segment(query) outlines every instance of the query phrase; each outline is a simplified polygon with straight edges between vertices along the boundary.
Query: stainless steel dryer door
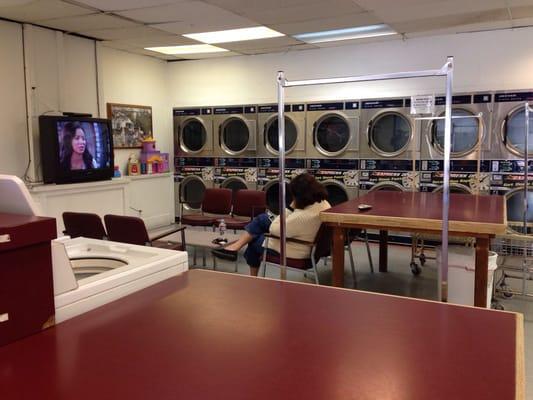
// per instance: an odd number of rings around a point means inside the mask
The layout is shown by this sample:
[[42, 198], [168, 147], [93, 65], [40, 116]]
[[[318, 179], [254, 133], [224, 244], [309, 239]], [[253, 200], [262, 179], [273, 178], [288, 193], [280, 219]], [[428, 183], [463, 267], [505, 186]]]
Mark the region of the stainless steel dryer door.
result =
[[353, 117], [347, 117], [339, 113], [326, 113], [315, 122], [313, 130], [313, 143], [318, 152], [329, 157], [340, 155], [347, 150], [357, 150], [357, 146], [356, 139], [358, 135], [356, 130], [357, 118]]
[[183, 205], [186, 210], [200, 210], [206, 189], [206, 185], [200, 177], [191, 175], [184, 178], [180, 183], [180, 196], [179, 200]]
[[[524, 105], [520, 105], [512, 110], [506, 117], [502, 123], [501, 130], [501, 135], [503, 142], [509, 151], [518, 156], [524, 157], [525, 141], [525, 112]], [[530, 129], [528, 139], [528, 155], [533, 156], [533, 113], [531, 113], [529, 119]]]
[[533, 190], [529, 188], [527, 195], [528, 208], [527, 217], [527, 232], [524, 231], [524, 188], [519, 188], [512, 190], [506, 194], [506, 203], [508, 228], [515, 233], [525, 234], [523, 233], [531, 234], [533, 226]]
[[410, 150], [414, 134], [413, 130], [413, 126], [410, 119], [403, 114], [397, 111], [388, 110], [376, 114], [369, 122], [367, 132], [367, 138], [369, 147], [377, 154], [384, 157], [392, 157], [400, 155], [406, 151]]
[[[278, 117], [273, 115], [267, 122], [264, 129], [264, 134], [265, 146], [270, 153], [275, 154], [279, 154], [279, 135], [278, 128], [279, 130]], [[285, 116], [285, 144], [286, 154], [288, 154], [295, 149], [298, 141], [299, 135], [302, 135], [293, 119], [289, 116]]]
[[347, 191], [341, 183], [334, 180], [327, 180], [320, 182], [326, 190], [328, 195], [327, 200], [332, 206], [348, 201], [349, 197]]
[[234, 116], [227, 119], [220, 125], [219, 136], [220, 147], [228, 154], [233, 155], [237, 155], [241, 154], [247, 150], [255, 150], [255, 134], [256, 134], [254, 121], [247, 120], [238, 116]]
[[182, 151], [191, 154], [197, 154], [208, 147], [208, 133], [205, 122], [200, 118], [194, 116], [183, 121], [180, 126], [179, 137], [179, 144]]
[[[268, 182], [263, 189], [266, 194], [266, 200], [267, 208], [275, 214], [279, 216], [279, 180], [277, 179]], [[290, 205], [292, 201], [292, 196], [289, 190], [289, 181], [285, 181], [285, 190], [286, 194], [285, 199], [286, 206]]]
[[388, 181], [384, 181], [378, 183], [369, 190], [370, 192], [375, 191], [404, 191], [406, 190], [403, 186], [396, 182]]
[[[463, 157], [475, 151], [482, 139], [484, 130], [483, 125], [478, 118], [460, 118], [456, 119], [452, 119], [451, 144], [451, 157]], [[433, 121], [430, 125], [430, 130], [429, 132], [431, 145], [441, 156], [444, 152], [444, 131], [445, 121], [441, 119]], [[469, 110], [455, 107], [452, 111], [452, 116], [474, 116], [474, 113]], [[445, 115], [441, 112], [440, 117]]]

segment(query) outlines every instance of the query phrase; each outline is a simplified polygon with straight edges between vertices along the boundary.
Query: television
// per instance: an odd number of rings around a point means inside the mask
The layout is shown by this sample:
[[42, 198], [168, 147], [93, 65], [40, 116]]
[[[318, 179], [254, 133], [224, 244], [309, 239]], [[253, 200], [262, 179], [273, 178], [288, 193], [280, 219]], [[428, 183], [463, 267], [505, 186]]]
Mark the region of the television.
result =
[[75, 183], [111, 179], [114, 172], [114, 160], [111, 121], [107, 119], [94, 118], [83, 116], [50, 116], [44, 115], [39, 117], [41, 163], [44, 183]]

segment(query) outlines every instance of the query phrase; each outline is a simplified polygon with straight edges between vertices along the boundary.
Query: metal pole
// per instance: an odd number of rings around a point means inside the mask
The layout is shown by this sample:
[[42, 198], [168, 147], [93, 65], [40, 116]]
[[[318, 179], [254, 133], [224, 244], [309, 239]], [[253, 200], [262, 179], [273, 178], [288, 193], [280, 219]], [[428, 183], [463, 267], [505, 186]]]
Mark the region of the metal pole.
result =
[[[524, 198], [523, 202], [524, 212], [523, 217], [524, 229], [523, 234], [526, 235], [528, 234], [527, 225], [528, 227], [528, 190], [529, 164], [528, 155], [529, 149], [528, 145], [529, 127], [529, 117], [530, 109], [529, 104], [527, 101], [525, 104], [525, 137], [524, 160]], [[528, 271], [527, 264], [527, 252], [524, 250], [523, 269], [522, 290], [522, 294], [526, 294], [526, 275]]]
[[286, 223], [285, 219], [286, 215], [285, 198], [286, 198], [285, 175], [285, 141], [284, 98], [284, 86], [286, 82], [284, 72], [282, 71], [278, 71], [277, 79], [278, 83], [278, 129], [279, 151], [279, 200], [280, 234], [280, 278], [285, 281], [286, 277]]
[[448, 251], [449, 207], [449, 188], [450, 164], [452, 117], [452, 101], [453, 79], [453, 57], [447, 57], [446, 85], [445, 125], [444, 146], [444, 169], [443, 190], [442, 213], [442, 241], [441, 264], [439, 294], [440, 300], [447, 303], [448, 293]]

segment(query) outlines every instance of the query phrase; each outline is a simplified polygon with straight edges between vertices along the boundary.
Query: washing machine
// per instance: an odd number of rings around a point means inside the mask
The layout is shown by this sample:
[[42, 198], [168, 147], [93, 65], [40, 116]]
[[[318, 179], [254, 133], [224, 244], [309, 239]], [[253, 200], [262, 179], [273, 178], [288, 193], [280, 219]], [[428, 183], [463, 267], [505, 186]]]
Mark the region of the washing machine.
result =
[[322, 159], [311, 159], [308, 161], [309, 165], [309, 170], [315, 177], [325, 188], [328, 194], [328, 202], [333, 206], [345, 202], [354, 198], [358, 197], [358, 180], [359, 160], [351, 159]]
[[[285, 137], [286, 157], [297, 158], [304, 158], [306, 155], [306, 134], [305, 104], [285, 104]], [[257, 153], [257, 157], [273, 157], [279, 155], [278, 116], [278, 104], [270, 104], [268, 105], [259, 105], [257, 109], [258, 130]]]
[[381, 99], [365, 100], [361, 101], [360, 136], [360, 158], [370, 160], [384, 159], [389, 160], [418, 160], [420, 149], [420, 123], [410, 116], [410, 99], [397, 98], [395, 99]]
[[212, 157], [214, 149], [213, 144], [213, 112], [212, 108], [207, 107], [197, 108], [173, 108], [173, 115], [174, 137], [174, 153], [175, 157], [184, 157], [197, 156]]
[[175, 200], [177, 220], [180, 220], [182, 215], [196, 213], [200, 212], [202, 203], [204, 196], [205, 188], [214, 188], [215, 157], [179, 157], [175, 159], [175, 173], [174, 177], [175, 187]]
[[[526, 91], [506, 92], [498, 92], [494, 94], [494, 100], [491, 135], [489, 144], [483, 156], [484, 160], [500, 160], [523, 159], [524, 155], [525, 139], [525, 110], [524, 106], [525, 102], [533, 102], [533, 90]], [[528, 139], [529, 145], [529, 156], [533, 157], [533, 112], [530, 117], [530, 131]]]
[[528, 211], [527, 219], [528, 223], [527, 231], [524, 231], [523, 219], [524, 207], [524, 160], [508, 160], [504, 161], [491, 161], [493, 172], [491, 173], [490, 190], [490, 194], [496, 194], [505, 196], [506, 200], [507, 220], [509, 233], [522, 233], [533, 234], [533, 161], [529, 162], [528, 195], [527, 193]]
[[[279, 214], [279, 158], [258, 158], [258, 168], [257, 189], [262, 190], [266, 192], [266, 198], [267, 208], [274, 214]], [[293, 177], [308, 171], [305, 159], [298, 158], [292, 159], [285, 159], [286, 200], [286, 207], [292, 202], [292, 197], [289, 190], [288, 184]]]
[[[484, 114], [479, 118], [464, 118], [452, 119], [451, 144], [451, 159], [476, 160], [481, 157], [482, 152], [490, 146], [489, 141], [492, 113], [492, 93], [467, 93], [452, 96], [452, 116], [474, 116], [480, 113]], [[422, 140], [420, 157], [422, 161], [429, 160], [442, 160], [444, 156], [444, 130], [445, 122], [442, 118], [438, 120], [422, 120], [421, 125], [421, 132]], [[445, 96], [436, 96], [435, 101], [435, 116], [443, 117], [445, 113]]]
[[306, 158], [333, 158], [358, 159], [359, 141], [359, 101], [352, 101], [340, 102], [336, 102], [310, 103], [306, 105], [306, 123], [307, 129], [306, 138]]
[[214, 176], [215, 187], [226, 188], [231, 189], [234, 193], [239, 190], [244, 189], [248, 189], [257, 190], [257, 158], [217, 158]]
[[257, 105], [245, 105], [243, 106], [233, 106], [213, 107], [213, 114], [215, 142], [215, 156], [220, 157], [256, 157]]

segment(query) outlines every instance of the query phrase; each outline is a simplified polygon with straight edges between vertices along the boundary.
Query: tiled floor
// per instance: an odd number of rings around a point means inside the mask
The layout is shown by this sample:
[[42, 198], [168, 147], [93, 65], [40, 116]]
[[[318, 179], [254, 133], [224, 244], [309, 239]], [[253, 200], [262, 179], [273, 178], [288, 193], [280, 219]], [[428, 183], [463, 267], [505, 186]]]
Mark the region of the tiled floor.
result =
[[[353, 249], [356, 262], [357, 284], [357, 289], [437, 300], [437, 273], [434, 261], [428, 260], [420, 276], [413, 276], [409, 268], [410, 256], [410, 248], [405, 246], [389, 246], [389, 271], [386, 275], [378, 272], [371, 275], [365, 249], [362, 243], [353, 243]], [[526, 390], [528, 400], [533, 400], [533, 390], [527, 390], [533, 386], [533, 298], [525, 299], [516, 296], [510, 299], [499, 299], [506, 310], [524, 313], [525, 327], [526, 369]], [[319, 268], [320, 274], [319, 278], [322, 284], [328, 284], [331, 280], [331, 269], [321, 264]], [[354, 285], [349, 265], [348, 258], [345, 259], [345, 284], [348, 288]], [[235, 264], [222, 261], [217, 261], [217, 270], [230, 272], [234, 272]], [[289, 272], [288, 278], [292, 280], [315, 282], [312, 277], [305, 278], [300, 272]], [[371, 244], [375, 270], [377, 271], [378, 253], [377, 245]], [[238, 273], [248, 274], [248, 267], [241, 258], [238, 267]], [[279, 270], [275, 268], [269, 268], [266, 275], [273, 278], [279, 278]], [[209, 253], [206, 259], [207, 268], [212, 268], [213, 262]], [[202, 263], [201, 255], [197, 262]], [[190, 262], [192, 266], [192, 256]]]

